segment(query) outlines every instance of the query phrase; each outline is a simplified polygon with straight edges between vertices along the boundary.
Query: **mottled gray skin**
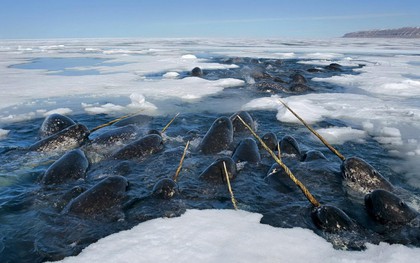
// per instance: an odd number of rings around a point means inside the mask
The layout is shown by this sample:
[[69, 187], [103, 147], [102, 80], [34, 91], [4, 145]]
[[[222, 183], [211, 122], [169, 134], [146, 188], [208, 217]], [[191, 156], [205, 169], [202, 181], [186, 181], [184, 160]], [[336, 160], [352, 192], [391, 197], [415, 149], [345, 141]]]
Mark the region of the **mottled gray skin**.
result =
[[120, 204], [126, 195], [126, 190], [128, 186], [128, 182], [127, 179], [121, 176], [112, 176], [104, 179], [72, 200], [64, 209], [64, 213], [67, 213], [84, 216], [94, 216], [100, 214], [109, 210]]
[[342, 71], [341, 65], [336, 63], [331, 63], [330, 65], [326, 66], [325, 65], [325, 69], [333, 71]]
[[103, 133], [91, 141], [91, 145], [112, 146], [122, 144], [126, 142], [135, 138], [137, 134], [137, 130], [135, 126], [133, 125], [126, 125], [128, 126], [119, 127], [108, 131], [104, 133]]
[[59, 159], [52, 164], [46, 171], [43, 176], [41, 182], [45, 185], [51, 185], [60, 184], [71, 181], [75, 181], [81, 178], [85, 178], [86, 172], [89, 166], [89, 163], [84, 153], [79, 149], [75, 149], [65, 154]]
[[297, 84], [306, 84], [307, 82], [306, 78], [302, 75], [298, 73], [296, 73], [290, 76], [290, 77], [292, 81], [292, 83]]
[[80, 124], [75, 124], [63, 130], [48, 137], [37, 142], [29, 147], [29, 151], [47, 152], [56, 151], [63, 151], [73, 149], [78, 147], [85, 142], [88, 138], [90, 132], [84, 125]]
[[111, 159], [119, 160], [123, 160], [139, 158], [143, 158], [158, 152], [162, 150], [164, 146], [163, 147], [163, 142], [162, 138], [158, 135], [154, 134], [146, 135], [146, 136], [127, 145], [121, 149], [111, 156]]
[[251, 138], [244, 138], [235, 149], [232, 158], [235, 162], [242, 162], [257, 163], [261, 162], [261, 158], [257, 144], [255, 140]]
[[201, 178], [207, 181], [213, 182], [216, 183], [221, 183], [219, 184], [226, 182], [226, 176], [224, 168], [223, 162], [225, 162], [228, 173], [229, 179], [232, 180], [236, 177], [237, 173], [237, 168], [235, 163], [232, 158], [228, 157], [223, 157], [218, 159], [208, 166], [199, 176]]
[[207, 132], [199, 145], [199, 149], [202, 153], [207, 154], [215, 154], [228, 149], [231, 145], [233, 141], [233, 128], [232, 123], [230, 119], [226, 117], [221, 117], [216, 119], [210, 128]]
[[191, 72], [191, 76], [200, 77], [204, 76], [203, 75], [203, 73], [201, 69], [202, 68], [196, 67], [194, 68], [193, 68]]
[[393, 187], [377, 170], [363, 160], [363, 159], [356, 157], [350, 157], [343, 161], [341, 167], [342, 175], [344, 179], [347, 186], [353, 191], [360, 194], [366, 194], [376, 189], [382, 189], [392, 191]]
[[65, 193], [63, 195], [60, 199], [55, 202], [54, 203], [54, 207], [58, 208], [57, 209], [61, 210], [73, 199], [78, 196], [86, 190], [84, 187], [80, 186], [76, 186], [74, 187]]
[[[261, 138], [264, 143], [266, 144], [269, 149], [273, 151], [277, 151], [278, 145], [278, 140], [276, 134], [270, 132], [265, 134], [261, 137]], [[262, 149], [263, 149], [261, 145], [258, 146]]]
[[327, 159], [323, 153], [319, 151], [315, 150], [310, 150], [303, 154], [301, 161], [303, 162], [307, 162], [319, 160], [327, 160]]
[[351, 231], [357, 229], [357, 224], [344, 212], [339, 208], [332, 206], [324, 205], [319, 207], [315, 207], [311, 214], [311, 217], [315, 225], [322, 230], [326, 232], [332, 233], [336, 233], [342, 231]]
[[269, 73], [265, 72], [263, 68], [257, 66], [251, 69], [250, 76], [256, 80], [267, 79], [271, 79], [272, 77]]
[[283, 154], [294, 155], [299, 158], [300, 158], [301, 154], [301, 151], [298, 143], [295, 138], [289, 135], [285, 135], [280, 142], [280, 147], [282, 155]]
[[249, 132], [249, 131], [245, 125], [235, 116], [240, 116], [243, 121], [252, 128], [253, 131], [255, 131], [255, 125], [254, 121], [252, 117], [248, 112], [244, 111], [239, 111], [231, 116], [230, 119], [232, 121], [233, 129], [234, 132]]
[[365, 206], [368, 213], [373, 219], [383, 224], [404, 224], [408, 223], [418, 216], [418, 213], [414, 209], [410, 207], [401, 199], [397, 196], [385, 190], [378, 189], [373, 191], [365, 196]]
[[313, 89], [308, 86], [304, 84], [298, 83], [299, 84], [294, 84], [290, 86], [289, 91], [293, 93], [300, 93], [309, 91], [313, 91]]
[[121, 120], [113, 124], [113, 126], [120, 127], [128, 125], [133, 124], [137, 126], [143, 126], [148, 125], [153, 118], [154, 117], [138, 114], [140, 115], [135, 115]]
[[51, 114], [45, 119], [40, 128], [39, 135], [41, 139], [45, 138], [54, 134], [62, 130], [75, 124], [75, 122], [71, 119], [65, 116], [58, 114]]
[[155, 134], [160, 136], [161, 138], [162, 136], [162, 135], [161, 131], [154, 129], [150, 130], [146, 133], [149, 134]]
[[83, 150], [85, 151], [88, 158], [91, 163], [96, 163], [108, 158], [116, 151], [138, 138], [138, 128], [134, 125], [130, 124], [122, 127], [117, 127], [102, 133], [83, 146]]
[[163, 199], [171, 199], [177, 192], [178, 185], [175, 181], [169, 178], [165, 178], [160, 180], [154, 185], [152, 192], [153, 196]]
[[269, 92], [275, 94], [279, 92], [289, 92], [289, 89], [282, 84], [274, 81], [261, 81], [254, 85], [260, 90], [265, 92]]

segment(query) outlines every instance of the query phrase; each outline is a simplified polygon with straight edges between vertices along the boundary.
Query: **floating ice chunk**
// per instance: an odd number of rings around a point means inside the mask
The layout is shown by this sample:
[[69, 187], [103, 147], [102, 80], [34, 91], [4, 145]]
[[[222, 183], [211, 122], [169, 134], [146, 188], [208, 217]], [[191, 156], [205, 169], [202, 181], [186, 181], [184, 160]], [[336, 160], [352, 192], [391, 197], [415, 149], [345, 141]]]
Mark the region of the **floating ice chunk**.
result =
[[54, 109], [46, 112], [42, 114], [46, 117], [52, 114], [56, 114], [67, 115], [73, 112], [70, 108], [57, 108], [59, 109]]
[[372, 122], [368, 121], [364, 121], [362, 124], [364, 130], [371, 134], [372, 134], [373, 131], [375, 126], [374, 125]]
[[151, 103], [146, 101], [145, 97], [142, 94], [134, 93], [130, 95], [131, 103], [127, 105], [128, 107], [142, 109], [156, 110], [158, 108], [153, 104]]
[[281, 104], [278, 96], [274, 95], [274, 96], [255, 99], [249, 102], [242, 106], [242, 110], [247, 110], [245, 111], [254, 110], [277, 110]]
[[97, 106], [95, 105], [82, 103], [82, 106], [87, 113], [90, 114], [106, 114], [114, 112], [116, 112], [124, 110], [124, 107], [119, 105], [116, 105], [111, 103], [107, 103], [103, 105], [99, 105]]
[[[366, 121], [364, 123], [363, 121], [363, 126], [364, 130], [368, 132], [376, 141], [389, 147], [391, 146], [395, 147], [396, 146], [402, 146], [404, 143], [402, 137], [401, 131], [397, 128], [393, 127], [382, 126], [385, 124], [381, 123], [381, 122], [374, 124], [372, 122]], [[413, 144], [415, 141], [417, 144], [417, 140], [413, 139], [412, 139], [408, 141], [408, 144]], [[393, 153], [398, 153], [398, 151], [396, 152]]]
[[146, 100], [144, 96], [142, 94], [134, 93], [130, 95], [130, 99], [132, 103], [130, 103], [136, 105], [143, 104], [144, 104]]
[[182, 57], [180, 58], [185, 59], [197, 59], [197, 57], [195, 55], [191, 54], [185, 54], [187, 55], [182, 55]]
[[[283, 99], [284, 103], [285, 102], [308, 123], [314, 123], [320, 121], [324, 118], [324, 114], [328, 115], [328, 111], [321, 105], [317, 105], [317, 102], [309, 99], [304, 99], [304, 96], [300, 96], [296, 99], [291, 97]], [[243, 105], [242, 110], [278, 110], [277, 117], [278, 120], [283, 122], [300, 123], [300, 121], [282, 105], [277, 95], [272, 95], [274, 96], [255, 99]]]
[[399, 129], [392, 127], [383, 127], [380, 132], [381, 135], [385, 137], [401, 137], [401, 133]]
[[[401, 138], [402, 137], [392, 137], [380, 136], [376, 136], [378, 137], [374, 137], [375, 140], [384, 145], [391, 145], [395, 147], [396, 146], [401, 146], [404, 144]], [[394, 149], [394, 153], [399, 153], [399, 151], [395, 150]]]
[[366, 131], [350, 128], [352, 127], [332, 127], [328, 128], [318, 129], [316, 131], [330, 143], [332, 144], [336, 144], [340, 145], [343, 144], [348, 141], [354, 141], [359, 143], [363, 143], [367, 135]]
[[[310, 124], [318, 122], [323, 120], [324, 116], [330, 113], [325, 109], [323, 105], [319, 105], [315, 102], [310, 100], [304, 99], [299, 100], [286, 101], [289, 107], [308, 123]], [[300, 123], [300, 121], [288, 110], [284, 107], [280, 107], [276, 116], [279, 121], [293, 123]]]
[[17, 114], [12, 114], [4, 116], [0, 116], [0, 122], [8, 123], [25, 121], [28, 120], [35, 118], [37, 116], [36, 112], [27, 112], [29, 113]]
[[164, 74], [163, 77], [164, 78], [172, 79], [177, 78], [179, 77], [179, 73], [177, 72], [168, 72]]
[[10, 131], [9, 130], [1, 129], [0, 127], [0, 140], [6, 138]]

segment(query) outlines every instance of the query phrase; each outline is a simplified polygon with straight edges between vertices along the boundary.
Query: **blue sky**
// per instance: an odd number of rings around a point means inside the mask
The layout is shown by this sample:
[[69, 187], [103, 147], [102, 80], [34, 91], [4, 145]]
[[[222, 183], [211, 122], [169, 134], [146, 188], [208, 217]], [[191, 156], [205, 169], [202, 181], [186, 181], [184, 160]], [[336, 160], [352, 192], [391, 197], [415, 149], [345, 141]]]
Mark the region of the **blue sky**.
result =
[[420, 0], [363, 0], [355, 0], [349, 1], [339, 0], [209, 0], [55, 0], [0, 0], [0, 39], [19, 38], [72, 38], [81, 37], [85, 38], [106, 37], [253, 37], [257, 38], [282, 37], [320, 37], [338, 37], [347, 32], [369, 29], [386, 28], [396, 28], [406, 26], [420, 26]]

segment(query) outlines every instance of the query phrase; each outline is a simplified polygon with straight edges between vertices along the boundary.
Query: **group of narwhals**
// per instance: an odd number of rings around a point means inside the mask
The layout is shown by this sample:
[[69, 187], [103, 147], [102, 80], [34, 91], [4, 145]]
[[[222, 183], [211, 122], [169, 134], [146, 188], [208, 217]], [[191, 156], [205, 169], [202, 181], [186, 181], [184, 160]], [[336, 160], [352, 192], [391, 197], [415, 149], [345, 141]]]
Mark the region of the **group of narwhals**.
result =
[[[63, 184], [78, 180], [84, 180], [90, 165], [88, 155], [89, 150], [100, 149], [104, 152], [102, 160], [134, 160], [143, 161], [152, 155], [161, 152], [165, 146], [165, 140], [161, 131], [151, 130], [138, 137], [136, 124], [145, 115], [133, 115], [113, 124], [112, 128], [91, 139], [89, 129], [82, 124], [75, 122], [68, 117], [58, 114], [52, 114], [45, 119], [40, 128], [40, 140], [29, 147], [29, 151], [48, 152], [66, 152], [46, 170], [39, 182], [47, 187]], [[341, 169], [343, 184], [350, 191], [364, 197], [365, 209], [372, 219], [378, 223], [386, 225], [401, 225], [419, 228], [419, 213], [407, 204], [396, 194], [394, 186], [373, 167], [361, 158], [350, 157], [342, 160]], [[261, 140], [272, 151], [280, 151], [282, 156], [297, 154], [302, 157], [302, 162], [327, 158], [320, 152], [313, 150], [301, 153], [297, 141], [288, 134], [279, 141], [275, 134], [270, 132], [258, 138], [247, 137], [238, 143], [231, 155], [218, 158], [199, 174], [200, 178], [222, 184], [234, 179], [238, 174], [237, 164], [245, 162], [256, 163], [261, 162]], [[89, 189], [73, 193], [68, 203], [63, 206], [63, 212], [78, 216], [96, 216], [121, 203], [128, 188], [129, 182], [123, 175], [112, 175], [103, 178]], [[240, 111], [228, 117], [224, 116], [217, 118], [194, 150], [196, 153], [211, 156], [232, 148], [235, 133], [245, 132], [250, 129], [255, 130], [256, 125], [252, 116], [247, 111]], [[322, 231], [328, 233], [337, 233], [358, 231], [362, 226], [335, 205], [313, 205], [311, 216], [313, 223]], [[151, 194], [157, 198], [169, 199], [176, 195], [178, 190], [176, 178], [160, 179], [154, 186]], [[267, 175], [285, 176], [285, 173], [276, 173], [281, 168], [276, 162], [271, 168]]]

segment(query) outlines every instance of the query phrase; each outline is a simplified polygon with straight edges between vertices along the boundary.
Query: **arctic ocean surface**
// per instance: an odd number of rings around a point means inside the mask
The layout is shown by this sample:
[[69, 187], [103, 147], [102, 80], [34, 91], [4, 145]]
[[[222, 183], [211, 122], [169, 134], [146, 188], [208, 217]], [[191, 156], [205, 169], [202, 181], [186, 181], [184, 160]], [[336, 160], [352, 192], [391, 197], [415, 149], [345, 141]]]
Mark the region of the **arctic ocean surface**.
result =
[[[223, 98], [223, 102], [216, 105], [206, 97], [220, 94], [224, 90], [253, 83], [251, 78], [242, 79], [228, 78], [214, 80], [184, 76], [195, 66], [207, 70], [221, 70], [235, 68], [234, 64], [212, 63], [208, 59], [217, 56], [286, 59], [296, 59], [300, 63], [322, 67], [335, 62], [344, 66], [361, 67], [353, 70], [359, 74], [344, 74], [324, 78], [314, 77], [311, 81], [342, 87], [340, 92], [291, 95], [282, 99], [311, 124], [328, 119], [339, 119], [343, 125], [327, 127], [317, 130], [336, 146], [351, 141], [362, 143], [369, 138], [377, 141], [394, 160], [386, 166], [401, 177], [416, 198], [410, 204], [416, 211], [420, 210], [420, 109], [420, 45], [417, 40], [361, 39], [292, 40], [284, 39], [259, 40], [253, 39], [61, 39], [57, 40], [0, 40], [0, 142], [4, 148], [12, 143], [7, 141], [12, 131], [5, 128], [12, 124], [42, 118], [52, 113], [71, 115], [83, 114], [94, 115], [104, 114], [114, 117], [140, 112], [154, 116], [165, 116], [180, 112], [212, 111], [221, 113], [242, 110], [269, 110], [274, 112], [279, 123], [299, 123], [279, 102], [280, 95], [270, 95], [258, 98], [233, 96]], [[419, 262], [420, 248], [384, 243], [377, 245], [367, 244], [366, 251], [349, 251], [335, 250], [332, 245], [308, 229], [296, 228], [277, 228], [259, 223], [261, 214], [242, 211], [214, 210], [188, 210], [181, 217], [153, 219], [140, 224], [132, 229], [110, 235], [87, 247], [78, 256], [65, 258], [62, 262], [152, 262], [156, 261], [189, 262], [198, 260], [205, 262]], [[0, 185], [11, 185], [13, 180], [3, 179]], [[0, 234], [0, 253], [4, 238]]]

